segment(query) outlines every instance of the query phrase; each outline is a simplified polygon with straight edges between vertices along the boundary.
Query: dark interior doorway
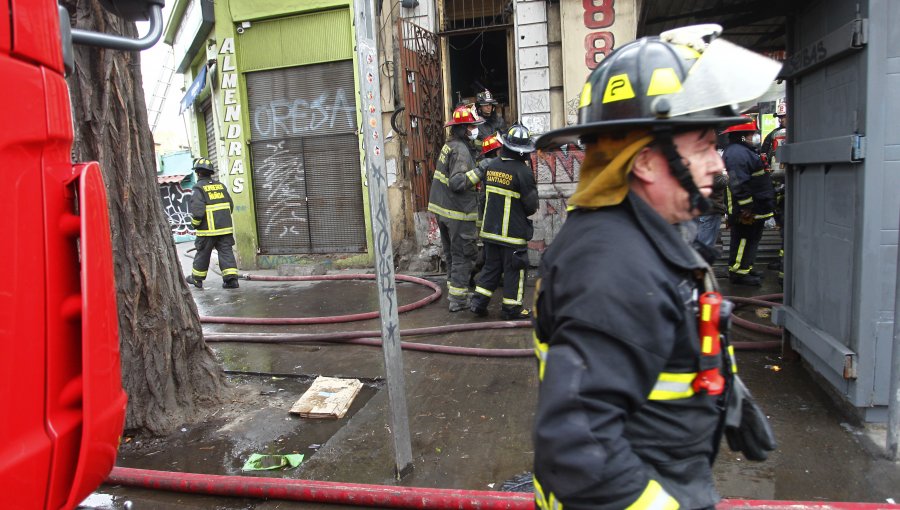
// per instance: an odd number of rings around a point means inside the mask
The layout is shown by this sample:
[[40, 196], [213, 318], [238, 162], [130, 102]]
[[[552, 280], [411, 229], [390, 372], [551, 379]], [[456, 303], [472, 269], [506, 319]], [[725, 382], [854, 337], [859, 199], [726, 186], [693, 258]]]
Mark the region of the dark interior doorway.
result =
[[501, 29], [474, 33], [448, 36], [450, 89], [448, 95], [453, 106], [463, 103], [473, 103], [477, 93], [488, 88], [500, 104], [502, 112], [506, 118], [510, 107], [510, 95], [507, 29]]

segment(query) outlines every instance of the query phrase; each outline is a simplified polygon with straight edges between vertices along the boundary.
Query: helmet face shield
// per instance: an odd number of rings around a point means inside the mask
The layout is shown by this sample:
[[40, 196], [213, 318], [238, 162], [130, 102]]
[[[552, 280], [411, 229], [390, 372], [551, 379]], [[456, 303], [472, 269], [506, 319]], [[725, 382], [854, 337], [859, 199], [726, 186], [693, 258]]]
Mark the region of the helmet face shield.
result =
[[[780, 63], [722, 39], [715, 39], [705, 50], [697, 61], [691, 68], [680, 92], [666, 95], [670, 108], [669, 117], [676, 117], [721, 107], [735, 105], [754, 100], [766, 92], [781, 69]], [[735, 106], [736, 111], [740, 111], [744, 108]]]

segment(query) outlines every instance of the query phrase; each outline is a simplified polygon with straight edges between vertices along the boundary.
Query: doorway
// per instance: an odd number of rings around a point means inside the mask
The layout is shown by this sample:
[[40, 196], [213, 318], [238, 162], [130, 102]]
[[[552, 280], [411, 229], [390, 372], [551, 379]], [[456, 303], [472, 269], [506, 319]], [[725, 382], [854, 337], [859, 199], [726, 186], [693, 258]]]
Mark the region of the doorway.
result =
[[474, 103], [476, 94], [484, 90], [490, 90], [494, 97], [501, 105], [500, 112], [506, 119], [510, 118], [511, 95], [508, 50], [508, 28], [474, 33], [448, 36], [449, 91], [450, 101], [453, 106]]

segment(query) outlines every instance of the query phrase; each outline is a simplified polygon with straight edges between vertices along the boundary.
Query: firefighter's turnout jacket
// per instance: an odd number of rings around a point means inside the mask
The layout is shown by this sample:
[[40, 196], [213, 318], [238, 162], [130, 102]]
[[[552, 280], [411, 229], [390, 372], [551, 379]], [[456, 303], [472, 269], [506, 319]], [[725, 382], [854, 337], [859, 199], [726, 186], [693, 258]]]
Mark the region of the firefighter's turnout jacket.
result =
[[774, 189], [770, 173], [766, 171], [760, 156], [753, 149], [742, 143], [736, 142], [730, 144], [725, 148], [722, 156], [729, 175], [729, 186], [726, 194], [728, 214], [738, 216], [743, 209], [749, 209], [754, 215], [754, 219], [766, 219], [773, 216], [775, 197]]
[[450, 219], [473, 222], [477, 220], [477, 212], [476, 193], [473, 187], [479, 182], [472, 147], [462, 139], [453, 137], [444, 145], [439, 155], [431, 186], [428, 210], [439, 216]]
[[532, 172], [524, 162], [502, 157], [491, 159], [486, 166], [483, 178], [485, 194], [484, 212], [480, 235], [482, 240], [511, 247], [524, 247], [533, 235], [533, 227], [527, 217], [538, 210], [538, 195]]
[[231, 214], [233, 207], [233, 202], [224, 184], [213, 180], [209, 177], [201, 177], [194, 186], [189, 208], [192, 219], [191, 223], [196, 232], [196, 236], [215, 236], [233, 234], [233, 226]]
[[675, 509], [711, 508], [719, 500], [710, 470], [720, 436], [717, 431], [721, 417], [716, 396], [694, 392], [692, 384], [701, 360], [695, 308], [699, 283], [696, 278], [703, 265], [676, 227], [669, 224], [632, 191], [620, 205], [591, 210], [573, 210], [552, 244], [543, 255], [535, 300], [535, 351], [538, 357], [540, 382], [535, 431], [535, 493], [539, 509]]

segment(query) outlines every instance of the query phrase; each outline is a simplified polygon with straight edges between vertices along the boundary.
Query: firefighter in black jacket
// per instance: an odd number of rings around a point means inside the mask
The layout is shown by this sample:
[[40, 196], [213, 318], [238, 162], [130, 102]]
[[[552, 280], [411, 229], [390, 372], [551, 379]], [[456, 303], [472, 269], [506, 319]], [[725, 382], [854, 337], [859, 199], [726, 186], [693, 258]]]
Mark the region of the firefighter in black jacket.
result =
[[488, 138], [492, 134], [505, 131], [507, 127], [506, 122], [498, 110], [498, 102], [489, 90], [484, 90], [476, 95], [476, 106], [478, 110], [478, 115], [484, 120], [483, 124], [479, 125], [479, 134], [477, 139], [482, 142]]
[[484, 266], [478, 278], [469, 309], [478, 316], [485, 316], [490, 299], [502, 280], [503, 292], [501, 319], [508, 320], [528, 318], [531, 313], [522, 306], [526, 271], [528, 265], [527, 242], [532, 238], [533, 228], [528, 217], [538, 209], [538, 196], [533, 174], [525, 161], [536, 148], [527, 127], [515, 123], [506, 133], [500, 136], [500, 156], [489, 161], [484, 170], [485, 206], [480, 235], [484, 245]]
[[193, 262], [192, 274], [186, 277], [187, 282], [201, 289], [207, 276], [212, 250], [216, 248], [225, 288], [239, 288], [238, 271], [233, 249], [234, 244], [232, 216], [233, 203], [225, 185], [212, 179], [214, 168], [210, 160], [203, 158], [194, 159], [193, 167], [199, 178], [193, 189], [189, 207], [193, 226], [196, 232], [195, 248], [196, 252]]
[[469, 293], [468, 286], [477, 255], [476, 241], [477, 237], [476, 221], [478, 217], [476, 192], [475, 187], [480, 180], [471, 143], [477, 138], [479, 124], [484, 123], [469, 107], [461, 106], [454, 110], [453, 117], [445, 126], [451, 128], [451, 134], [440, 153], [431, 185], [428, 210], [436, 215], [446, 264], [449, 307], [450, 312], [461, 311], [468, 306]]
[[[589, 77], [581, 95], [578, 124], [547, 133], [536, 142], [540, 150], [580, 140], [586, 149], [577, 189], [569, 201], [569, 217], [542, 258], [533, 311], [540, 383], [534, 435], [535, 505], [541, 509], [712, 509], [719, 499], [710, 469], [720, 440], [724, 388], [708, 386], [698, 374], [709, 359], [698, 335], [697, 296], [715, 285], [707, 265], [689, 245], [684, 224], [705, 210], [715, 175], [725, 167], [716, 150], [716, 130], [742, 120], [730, 106], [764, 93], [780, 68], [779, 64], [717, 38], [714, 24], [678, 29], [623, 45], [605, 58]], [[711, 74], [718, 78], [715, 94], [708, 86]]]
[[748, 122], [728, 128], [723, 132], [729, 136], [729, 144], [722, 153], [729, 176], [729, 186], [725, 196], [731, 234], [731, 242], [729, 250], [729, 278], [732, 283], [755, 286], [759, 286], [761, 272], [753, 271], [753, 265], [766, 220], [774, 216], [775, 194], [770, 172], [766, 171], [765, 165], [753, 146], [753, 135], [758, 136], [756, 129], [756, 122], [748, 118]]

